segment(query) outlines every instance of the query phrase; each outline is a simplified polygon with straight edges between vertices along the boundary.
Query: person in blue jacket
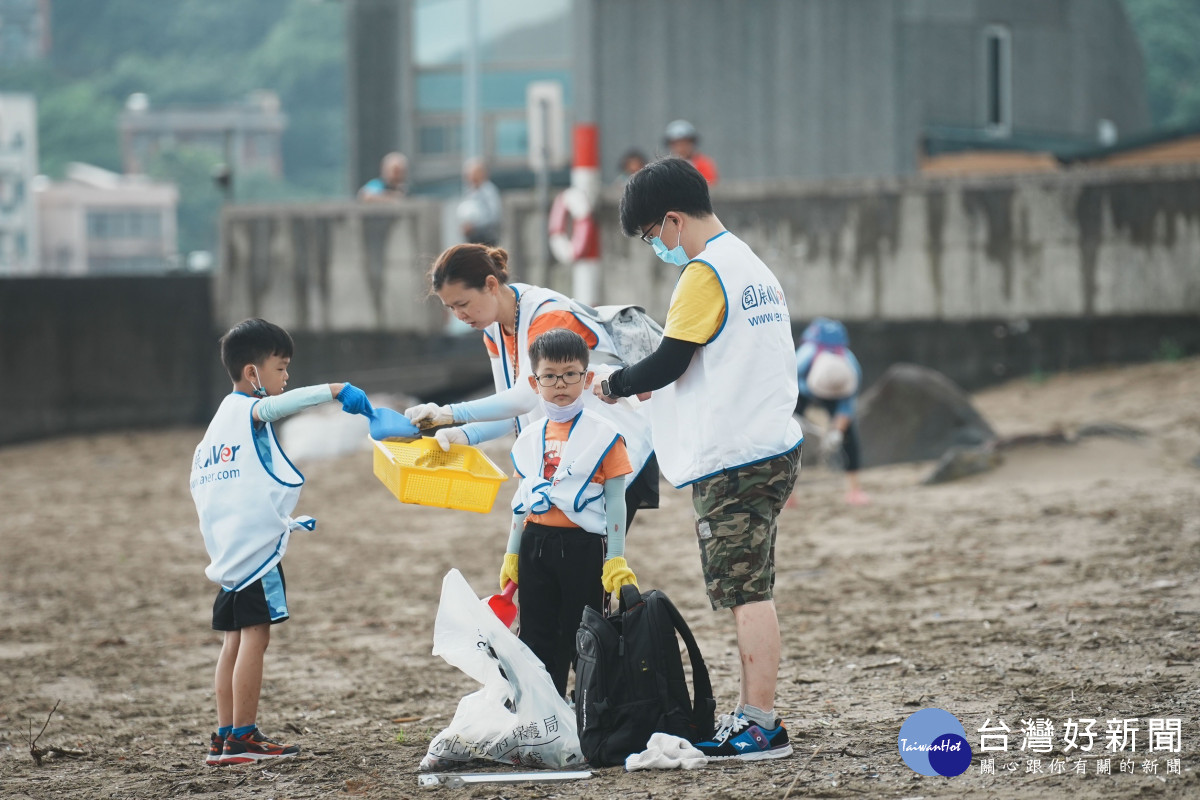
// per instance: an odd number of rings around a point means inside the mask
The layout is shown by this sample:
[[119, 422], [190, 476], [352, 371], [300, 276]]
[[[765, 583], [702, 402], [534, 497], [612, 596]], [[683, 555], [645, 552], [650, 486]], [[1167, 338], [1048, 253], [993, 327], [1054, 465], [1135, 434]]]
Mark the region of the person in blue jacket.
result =
[[847, 485], [846, 502], [851, 505], [866, 505], [869, 501], [859, 482], [860, 455], [859, 438], [855, 420], [856, 402], [862, 379], [861, 366], [849, 348], [848, 336], [844, 324], [835, 320], [818, 316], [804, 331], [801, 345], [797, 350], [797, 365], [799, 390], [796, 413], [802, 415], [810, 404], [817, 404], [829, 414], [830, 422], [823, 440], [823, 448], [827, 454], [840, 450], [844, 460]]

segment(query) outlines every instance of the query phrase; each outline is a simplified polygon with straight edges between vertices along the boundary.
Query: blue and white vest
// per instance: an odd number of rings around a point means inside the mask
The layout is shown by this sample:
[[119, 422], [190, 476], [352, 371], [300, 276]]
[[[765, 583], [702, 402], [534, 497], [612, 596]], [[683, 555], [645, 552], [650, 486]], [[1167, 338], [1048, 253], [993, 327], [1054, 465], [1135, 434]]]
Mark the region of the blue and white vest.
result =
[[264, 464], [255, 446], [252, 410], [258, 399], [235, 391], [223, 400], [194, 453], [190, 485], [210, 563], [205, 571], [207, 577], [227, 590], [237, 591], [259, 579], [279, 563], [285, 553], [291, 531], [300, 526], [311, 530], [316, 522], [307, 516], [294, 520], [289, 516], [297, 503], [304, 478], [280, 448], [272, 424], [266, 423], [266, 434], [270, 447], [273, 469]]
[[514, 444], [511, 458], [521, 478], [511, 505], [515, 513], [545, 514], [552, 505], [562, 511], [575, 525], [588, 532], [604, 534], [608, 531], [603, 484], [591, 481], [607, 454], [622, 436], [609, 421], [585, 408], [575, 419], [560, 454], [560, 463], [551, 479], [544, 478], [545, 433], [548, 419], [544, 418], [525, 429]]
[[[503, 344], [499, 323], [494, 323], [484, 331], [499, 352], [499, 357], [491, 359], [494, 383], [497, 392], [505, 391], [515, 385], [529, 390], [527, 377], [533, 373], [528, 357], [530, 324], [540, 311], [563, 310], [572, 312], [580, 322], [597, 336], [597, 345], [592, 351], [590, 369], [599, 364], [621, 364], [611, 337], [602, 325], [572, 310], [572, 299], [551, 289], [520, 283], [508, 284], [517, 294], [519, 324], [516, 334], [517, 360], [515, 381], [510, 356]], [[650, 419], [645, 409], [636, 399], [625, 398], [613, 405], [604, 403], [589, 390], [585, 390], [585, 407], [612, 423], [625, 439], [634, 475], [638, 475], [653, 452], [653, 438]], [[545, 418], [539, 401], [532, 411], [517, 418], [517, 433]]]
[[724, 471], [774, 458], [795, 448], [804, 437], [793, 415], [797, 399], [796, 357], [787, 302], [776, 277], [745, 243], [727, 231], [707, 241], [705, 249], [692, 262], [700, 261], [715, 272], [724, 291], [726, 314], [721, 326], [711, 340], [697, 349], [685, 373], [675, 382], [655, 391], [649, 403], [655, 449], [662, 473], [678, 488]]

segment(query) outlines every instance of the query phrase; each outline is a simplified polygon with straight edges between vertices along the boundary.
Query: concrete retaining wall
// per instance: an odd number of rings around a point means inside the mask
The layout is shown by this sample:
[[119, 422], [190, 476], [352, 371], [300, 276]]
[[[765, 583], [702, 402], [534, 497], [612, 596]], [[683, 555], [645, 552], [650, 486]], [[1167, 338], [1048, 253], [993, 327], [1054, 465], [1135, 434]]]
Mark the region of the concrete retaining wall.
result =
[[[1200, 353], [1200, 171], [1200, 166], [1136, 171], [1085, 172], [972, 180], [915, 180], [844, 184], [720, 185], [713, 199], [723, 223], [749, 242], [780, 275], [797, 329], [818, 313], [845, 319], [868, 382], [897, 360], [933, 366], [969, 390], [1020, 374]], [[394, 391], [443, 401], [488, 382], [487, 364], [477, 334], [446, 338], [444, 310], [428, 297], [424, 274], [441, 248], [441, 207], [420, 199], [385, 207], [350, 203], [230, 208], [223, 215], [223, 265], [216, 278], [0, 279], [0, 443], [104, 428], [204, 423], [227, 386], [216, 352], [218, 333], [243, 318], [262, 315], [290, 330], [298, 344], [291, 385], [349, 379], [372, 391]], [[616, 220], [618, 196], [608, 195], [598, 211], [603, 238], [602, 302], [637, 301], [662, 319], [678, 270], [658, 261], [644, 244], [621, 236]], [[530, 195], [506, 196], [506, 242], [514, 277], [571, 291], [571, 270], [541, 262], [543, 226]]]
[[208, 403], [219, 368], [208, 277], [181, 276], [166, 278], [64, 278], [0, 280], [0, 440], [0, 444], [71, 432], [202, 423], [213, 413]]

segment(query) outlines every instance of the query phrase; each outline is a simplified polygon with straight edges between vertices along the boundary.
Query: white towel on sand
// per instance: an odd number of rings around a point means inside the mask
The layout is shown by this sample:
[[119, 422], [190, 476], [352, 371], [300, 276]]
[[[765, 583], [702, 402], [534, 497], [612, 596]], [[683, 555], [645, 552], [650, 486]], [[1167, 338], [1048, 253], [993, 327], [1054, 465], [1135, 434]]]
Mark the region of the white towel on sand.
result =
[[707, 758], [686, 739], [659, 732], [651, 735], [645, 751], [628, 756], [625, 762], [627, 772], [642, 769], [671, 769], [675, 768], [694, 769], [706, 766]]

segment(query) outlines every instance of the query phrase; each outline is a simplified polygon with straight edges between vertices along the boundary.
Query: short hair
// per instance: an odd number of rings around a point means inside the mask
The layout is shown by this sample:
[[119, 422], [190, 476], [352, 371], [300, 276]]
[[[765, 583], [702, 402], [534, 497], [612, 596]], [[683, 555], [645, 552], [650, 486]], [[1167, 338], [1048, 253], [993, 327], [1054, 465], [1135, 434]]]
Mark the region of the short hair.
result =
[[230, 377], [235, 383], [240, 380], [245, 365], [259, 365], [272, 355], [290, 359], [293, 355], [294, 345], [291, 337], [285, 329], [260, 318], [252, 318], [237, 324], [221, 337], [219, 342], [222, 362]]
[[640, 235], [644, 226], [661, 220], [670, 210], [696, 217], [706, 217], [713, 214], [707, 181], [687, 159], [668, 157], [648, 164], [632, 176], [626, 184], [620, 206], [620, 222], [624, 234], [629, 237]]
[[585, 369], [589, 363], [589, 349], [584, 339], [576, 332], [563, 328], [554, 328], [538, 336], [530, 346], [528, 355], [534, 372], [542, 361], [562, 362], [578, 361]]

